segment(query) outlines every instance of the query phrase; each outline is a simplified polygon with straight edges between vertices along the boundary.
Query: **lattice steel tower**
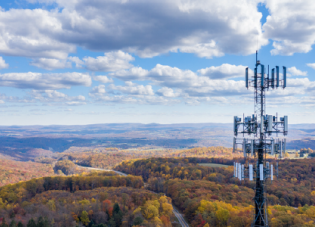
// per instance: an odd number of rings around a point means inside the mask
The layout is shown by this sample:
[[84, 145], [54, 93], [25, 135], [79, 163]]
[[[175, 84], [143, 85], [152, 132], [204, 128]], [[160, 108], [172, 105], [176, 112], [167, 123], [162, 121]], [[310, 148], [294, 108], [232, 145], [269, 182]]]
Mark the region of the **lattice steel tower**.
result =
[[[277, 65], [275, 69], [272, 69], [271, 77], [269, 77], [269, 65], [267, 75], [265, 72], [265, 67], [257, 58], [257, 51], [256, 53], [256, 62], [253, 76], [249, 79], [249, 69], [246, 68], [245, 82], [247, 88], [252, 87], [254, 90], [255, 112], [252, 116], [245, 117], [243, 116], [243, 120], [235, 115], [234, 120], [234, 136], [233, 147], [234, 153], [238, 143], [241, 144], [245, 159], [244, 164], [234, 163], [234, 177], [238, 177], [239, 180], [245, 180], [246, 177], [251, 181], [256, 180], [254, 201], [255, 203], [255, 214], [252, 226], [268, 226], [267, 202], [266, 193], [266, 182], [269, 177], [272, 182], [273, 178], [273, 165], [266, 161], [266, 154], [273, 155], [277, 158], [282, 158], [285, 151], [286, 141], [284, 138], [280, 139], [273, 138], [272, 135], [282, 134], [286, 136], [288, 132], [288, 116], [280, 117], [279, 121], [277, 116], [265, 115], [265, 92], [270, 89], [285, 88], [286, 86], [286, 67], [283, 67], [283, 74], [282, 79], [280, 79], [279, 68]], [[237, 138], [238, 134], [243, 134], [243, 138]], [[254, 164], [248, 157], [254, 157]], [[276, 165], [276, 172], [278, 175], [278, 162]], [[260, 74], [258, 70], [260, 67]]]

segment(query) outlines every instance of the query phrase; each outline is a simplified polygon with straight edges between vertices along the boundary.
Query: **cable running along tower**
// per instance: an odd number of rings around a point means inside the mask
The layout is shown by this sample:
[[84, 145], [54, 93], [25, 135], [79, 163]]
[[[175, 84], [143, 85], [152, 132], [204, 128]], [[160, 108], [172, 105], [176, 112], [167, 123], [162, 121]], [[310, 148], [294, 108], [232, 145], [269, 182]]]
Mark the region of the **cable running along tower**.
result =
[[[269, 226], [268, 222], [266, 189], [266, 185], [268, 178], [272, 183], [273, 177], [274, 166], [266, 161], [266, 155], [272, 155], [279, 159], [283, 158], [285, 152], [286, 142], [286, 138], [279, 138], [278, 135], [286, 136], [288, 132], [288, 116], [278, 118], [278, 114], [275, 116], [266, 114], [265, 99], [265, 93], [270, 89], [286, 88], [286, 67], [283, 67], [282, 79], [280, 79], [279, 67], [277, 66], [271, 70], [271, 78], [269, 75], [269, 65], [266, 73], [265, 67], [257, 58], [257, 51], [256, 53], [256, 62], [253, 76], [249, 78], [249, 71], [248, 67], [246, 68], [245, 79], [246, 88], [252, 87], [254, 91], [255, 113], [251, 116], [241, 118], [234, 116], [234, 128], [233, 153], [239, 144], [242, 148], [245, 160], [243, 164], [239, 163], [234, 163], [234, 177], [236, 177], [241, 181], [247, 179], [256, 181], [254, 202], [255, 204], [255, 212], [254, 220], [252, 224], [253, 227], [260, 226]], [[277, 162], [275, 168], [278, 177], [278, 164]], [[242, 134], [242, 138], [237, 137]], [[250, 155], [254, 159], [249, 159]]]

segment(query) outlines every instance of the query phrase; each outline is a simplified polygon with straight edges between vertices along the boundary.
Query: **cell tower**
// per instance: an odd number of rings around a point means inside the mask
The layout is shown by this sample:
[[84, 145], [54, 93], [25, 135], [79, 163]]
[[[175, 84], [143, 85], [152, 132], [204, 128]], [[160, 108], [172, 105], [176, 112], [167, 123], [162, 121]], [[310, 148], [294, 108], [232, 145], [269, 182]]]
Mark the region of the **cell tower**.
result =
[[[249, 79], [249, 70], [247, 66], [245, 76], [245, 82], [247, 90], [250, 87], [254, 88], [255, 113], [251, 116], [240, 118], [236, 116], [234, 118], [234, 130], [233, 153], [239, 144], [241, 144], [245, 159], [245, 164], [234, 163], [234, 177], [236, 177], [240, 180], [247, 178], [251, 181], [256, 180], [254, 203], [255, 201], [255, 217], [252, 226], [269, 226], [268, 221], [266, 190], [266, 183], [267, 179], [273, 180], [273, 165], [266, 161], [266, 154], [273, 155], [281, 159], [285, 152], [286, 142], [286, 138], [275, 138], [271, 136], [275, 135], [277, 137], [281, 134], [286, 137], [288, 130], [288, 117], [286, 116], [278, 118], [278, 113], [276, 116], [264, 114], [266, 110], [265, 101], [265, 93], [270, 89], [286, 88], [286, 67], [283, 67], [283, 75], [281, 80], [280, 78], [279, 67], [277, 66], [271, 70], [271, 77], [269, 77], [269, 65], [268, 68], [268, 74], [265, 73], [265, 67], [257, 58], [257, 51], [256, 54], [256, 62], [253, 76]], [[251, 156], [257, 160], [254, 164], [249, 164], [248, 157]], [[275, 167], [277, 176], [278, 174], [278, 162]], [[240, 133], [243, 137], [241, 138], [237, 138]], [[260, 67], [260, 74], [258, 70]]]

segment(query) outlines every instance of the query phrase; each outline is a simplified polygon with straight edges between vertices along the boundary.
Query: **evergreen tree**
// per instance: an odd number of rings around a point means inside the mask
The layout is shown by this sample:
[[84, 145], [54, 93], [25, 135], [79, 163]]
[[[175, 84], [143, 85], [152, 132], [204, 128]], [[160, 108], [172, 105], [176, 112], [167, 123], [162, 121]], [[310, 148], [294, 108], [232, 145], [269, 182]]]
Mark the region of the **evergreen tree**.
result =
[[9, 227], [16, 227], [16, 223], [14, 219], [13, 219], [10, 224]]
[[94, 227], [107, 227], [107, 225], [103, 224], [97, 224], [99, 225], [95, 224], [91, 226]]
[[115, 223], [115, 225], [116, 227], [120, 227], [122, 223], [123, 214], [118, 204], [119, 203], [115, 203], [113, 209], [113, 216]]
[[48, 219], [47, 218], [39, 217], [37, 225], [37, 227], [50, 227], [50, 223]]
[[113, 210], [114, 214], [120, 212], [118, 211], [122, 211], [121, 210], [118, 203], [115, 203], [113, 207]]
[[92, 227], [95, 226], [94, 222], [95, 221], [91, 220], [88, 226], [88, 227]]
[[9, 218], [14, 218], [15, 217], [15, 213], [12, 211], [9, 216], [11, 217]]
[[33, 218], [31, 218], [28, 223], [27, 226], [28, 227], [37, 227], [37, 226]]
[[16, 226], [19, 227], [24, 227], [24, 225], [19, 221], [18, 225]]
[[140, 217], [136, 217], [133, 222], [133, 225], [141, 225], [143, 221], [144, 220]]
[[109, 227], [116, 227], [116, 224], [114, 218], [112, 218], [114, 217], [110, 218], [109, 223], [108, 222]]

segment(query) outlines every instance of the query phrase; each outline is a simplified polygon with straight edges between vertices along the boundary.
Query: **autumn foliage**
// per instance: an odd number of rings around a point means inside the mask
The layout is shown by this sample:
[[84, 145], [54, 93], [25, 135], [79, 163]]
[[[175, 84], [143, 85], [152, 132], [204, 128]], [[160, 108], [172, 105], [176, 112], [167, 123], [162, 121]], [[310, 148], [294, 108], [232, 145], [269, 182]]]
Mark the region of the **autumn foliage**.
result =
[[15, 203], [2, 203], [0, 210], [0, 214], [9, 223], [13, 220], [21, 222], [26, 226], [33, 218], [35, 223], [41, 217], [45, 217], [48, 221], [48, 226], [65, 226], [69, 227], [84, 226], [98, 226], [100, 225], [117, 227], [122, 226], [132, 226], [136, 220], [146, 226], [155, 226], [155, 223], [159, 223], [160, 226], [171, 226], [170, 220], [172, 217], [172, 207], [170, 203], [170, 199], [165, 196], [156, 194], [143, 189], [139, 189], [127, 187], [102, 187], [91, 190], [82, 190], [72, 192], [61, 190], [51, 190], [40, 193], [29, 199]]
[[0, 159], [0, 186], [3, 186], [7, 184], [11, 184], [32, 179], [33, 178], [49, 176], [53, 176], [54, 175], [54, 171], [51, 165], [31, 162], [24, 162], [2, 159]]
[[[243, 161], [238, 158], [231, 159], [217, 158], [205, 158], [187, 157], [185, 158], [154, 158], [139, 160], [131, 160], [120, 164], [115, 169], [127, 173], [142, 176], [144, 180], [148, 182], [149, 189], [158, 192], [163, 192], [172, 198], [175, 205], [184, 213], [186, 217], [194, 227], [208, 226], [250, 226], [250, 220], [252, 220], [254, 189], [255, 183], [247, 180], [241, 182], [233, 177], [233, 166], [224, 168], [201, 166], [197, 164], [207, 162], [231, 165], [235, 161]], [[269, 212], [270, 220], [272, 220], [273, 226], [290, 226], [296, 223], [299, 225], [311, 226], [315, 219], [315, 215], [311, 215], [315, 202], [315, 163], [311, 160], [291, 160], [287, 159], [279, 161], [279, 175], [274, 182], [267, 181], [267, 196], [270, 207]], [[223, 208], [221, 209], [209, 210], [207, 214], [198, 210], [202, 203], [217, 207], [221, 204]], [[270, 159], [269, 161], [275, 165], [275, 159]], [[293, 208], [288, 211], [285, 207], [289, 207]], [[300, 207], [298, 210], [291, 207]], [[231, 225], [231, 223], [240, 223], [236, 224]]]

